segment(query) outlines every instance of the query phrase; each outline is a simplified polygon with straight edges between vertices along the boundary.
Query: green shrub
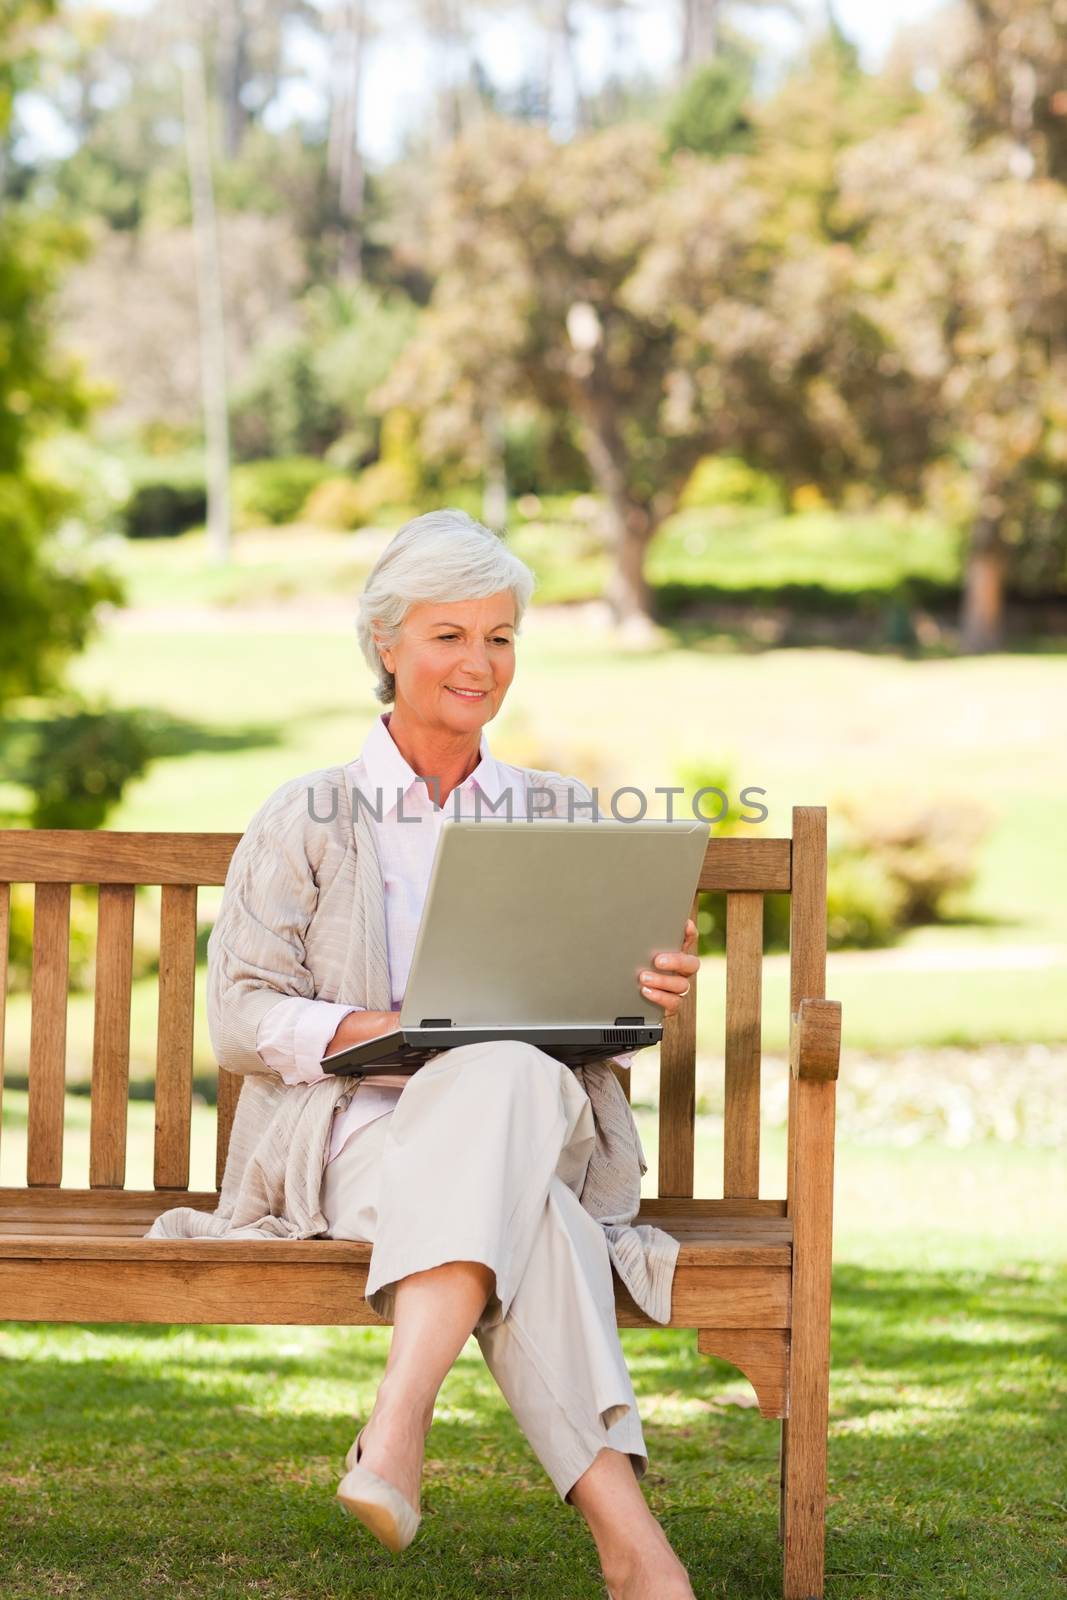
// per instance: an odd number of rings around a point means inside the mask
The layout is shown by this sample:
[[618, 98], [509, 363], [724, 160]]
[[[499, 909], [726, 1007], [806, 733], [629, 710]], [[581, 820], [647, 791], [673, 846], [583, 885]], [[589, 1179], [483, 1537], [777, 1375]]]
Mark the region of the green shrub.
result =
[[753, 75], [753, 59], [728, 38], [712, 59], [692, 71], [669, 103], [665, 129], [669, 151], [687, 150], [702, 155], [717, 157], [751, 148], [754, 137], [753, 121], [747, 110]]
[[426, 477], [417, 447], [415, 419], [407, 408], [395, 407], [385, 413], [381, 421], [379, 459], [368, 466], [355, 479], [332, 473], [316, 483], [304, 504], [303, 513], [308, 519], [328, 526], [356, 528], [374, 523], [385, 513], [412, 513], [444, 503], [435, 485]]
[[31, 792], [30, 826], [37, 828], [100, 828], [109, 810], [121, 797], [127, 783], [143, 774], [153, 756], [150, 736], [139, 712], [79, 707], [40, 722], [26, 725], [21, 735], [22, 751], [13, 762], [4, 762], [12, 779]]
[[680, 496], [679, 508], [683, 510], [721, 506], [744, 506], [775, 512], [784, 511], [785, 498], [778, 482], [772, 477], [751, 467], [741, 459], [733, 456], [708, 456], [699, 461]]
[[358, 478], [356, 487], [361, 513], [361, 526], [373, 522], [388, 508], [414, 508], [419, 486], [413, 489], [411, 477], [404, 466], [394, 461], [382, 459], [365, 469]]
[[243, 527], [261, 524], [281, 525], [295, 520], [313, 489], [334, 473], [327, 464], [315, 457], [294, 456], [243, 463], [234, 468], [231, 479], [235, 517]]
[[916, 795], [902, 792], [892, 795], [884, 792], [873, 798], [840, 798], [833, 809], [841, 838], [834, 851], [841, 861], [858, 856], [875, 859], [899, 891], [899, 922], [902, 927], [935, 922], [949, 915], [948, 899], [972, 886], [977, 866], [977, 850], [988, 829], [989, 809], [966, 794]]
[[274, 451], [279, 459], [325, 449], [344, 429], [344, 415], [335, 400], [325, 394], [315, 367], [315, 349], [307, 335], [295, 332], [267, 342], [254, 353], [251, 369], [231, 396], [229, 412], [232, 447], [240, 460], [271, 459]]
[[[29, 791], [28, 814], [9, 819], [36, 828], [99, 828], [129, 782], [144, 772], [155, 751], [148, 722], [141, 713], [95, 708], [68, 702], [66, 710], [46, 720], [9, 720], [4, 729], [0, 765], [4, 779]], [[82, 989], [90, 984], [95, 948], [96, 888], [76, 885], [72, 887], [70, 929], [70, 984]], [[12, 988], [29, 987], [31, 971], [33, 903], [32, 885], [12, 886], [10, 959]], [[135, 964], [138, 973], [148, 968], [139, 946]]]
[[903, 924], [904, 891], [887, 866], [876, 854], [858, 855], [844, 852], [828, 860], [827, 887], [827, 943], [830, 948], [876, 948], [893, 944]]
[[121, 521], [127, 537], [134, 538], [173, 537], [205, 522], [207, 513], [207, 496], [203, 481], [169, 481], [162, 476], [159, 480], [144, 482], [134, 489], [121, 514]]
[[504, 431], [504, 454], [509, 493], [514, 496], [586, 492], [592, 487], [587, 461], [575, 438], [575, 425], [569, 416], [547, 416], [527, 410], [515, 410], [507, 414]]
[[340, 474], [325, 479], [311, 491], [301, 511], [301, 520], [323, 527], [341, 530], [355, 530], [366, 524], [365, 497], [358, 482], [350, 476]]

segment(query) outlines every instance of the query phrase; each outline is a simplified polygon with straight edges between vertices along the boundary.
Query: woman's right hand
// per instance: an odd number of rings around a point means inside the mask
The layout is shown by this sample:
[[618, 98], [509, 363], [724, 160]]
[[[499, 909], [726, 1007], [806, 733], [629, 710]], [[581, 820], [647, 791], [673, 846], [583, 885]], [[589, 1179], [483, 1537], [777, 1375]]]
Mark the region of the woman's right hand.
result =
[[343, 1018], [325, 1050], [327, 1055], [380, 1036], [397, 1029], [400, 1011], [355, 1010]]

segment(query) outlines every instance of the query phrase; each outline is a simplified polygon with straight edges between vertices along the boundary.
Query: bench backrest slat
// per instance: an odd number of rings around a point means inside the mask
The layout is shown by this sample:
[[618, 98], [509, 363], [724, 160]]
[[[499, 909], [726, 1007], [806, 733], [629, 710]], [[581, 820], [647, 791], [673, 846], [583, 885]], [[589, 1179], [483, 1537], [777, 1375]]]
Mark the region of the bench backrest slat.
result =
[[0, 879], [8, 882], [85, 884], [126, 883], [149, 885], [182, 884], [223, 885], [230, 858], [241, 836], [237, 833], [152, 833], [63, 830], [0, 830]]
[[27, 1179], [29, 1185], [59, 1186], [62, 1175], [71, 888], [69, 883], [39, 881], [35, 887], [32, 957], [28, 1114]]
[[726, 986], [724, 1113], [724, 1197], [759, 1198], [762, 957], [763, 953], [763, 894], [737, 891], [726, 894]]
[[[697, 980], [693, 977], [689, 994], [681, 1000], [676, 1015], [666, 1020], [660, 1046], [658, 1195], [662, 1197], [692, 1197], [694, 1180], [695, 1092], [695, 1065]], [[698, 897], [694, 896], [689, 914], [695, 922], [699, 913]]]
[[125, 1179], [130, 1040], [130, 1014], [134, 917], [134, 884], [102, 884], [99, 889], [98, 905], [92, 1066], [89, 1187], [124, 1187]]
[[2, 1126], [6, 1008], [8, 981], [8, 957], [10, 938], [10, 882], [0, 882], [0, 1126]]
[[723, 838], [710, 837], [699, 884], [700, 892], [748, 891], [761, 893], [789, 892], [791, 877], [791, 842], [789, 838], [749, 838], [732, 836]]
[[[790, 1013], [796, 1013], [802, 998], [825, 998], [827, 931], [827, 848], [825, 807], [793, 807], [792, 884], [790, 903]], [[795, 1152], [797, 1081], [790, 1072], [789, 1083], [787, 1172], [787, 1205], [791, 1214], [794, 1192], [794, 1158]]]
[[186, 1189], [189, 1181], [193, 1060], [193, 1030], [195, 1003], [197, 885], [164, 885], [161, 904], [155, 1102], [154, 1187]]
[[218, 1081], [216, 1156], [216, 1187], [221, 1191], [225, 1169], [231, 1130], [243, 1081], [243, 1077], [220, 1068]]

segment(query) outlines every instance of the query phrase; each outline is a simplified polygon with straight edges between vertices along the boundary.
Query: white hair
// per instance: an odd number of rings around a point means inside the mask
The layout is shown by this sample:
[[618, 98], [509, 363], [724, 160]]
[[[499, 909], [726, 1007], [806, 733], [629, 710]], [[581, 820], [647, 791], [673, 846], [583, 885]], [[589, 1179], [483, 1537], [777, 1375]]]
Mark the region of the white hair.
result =
[[537, 582], [532, 572], [505, 544], [502, 537], [458, 508], [446, 508], [421, 515], [402, 525], [375, 563], [359, 600], [356, 629], [361, 651], [376, 677], [376, 699], [388, 705], [395, 701], [395, 678], [382, 661], [374, 635], [376, 631], [386, 649], [394, 646], [410, 607], [428, 601], [446, 602], [482, 598], [507, 590], [515, 600], [515, 635]]

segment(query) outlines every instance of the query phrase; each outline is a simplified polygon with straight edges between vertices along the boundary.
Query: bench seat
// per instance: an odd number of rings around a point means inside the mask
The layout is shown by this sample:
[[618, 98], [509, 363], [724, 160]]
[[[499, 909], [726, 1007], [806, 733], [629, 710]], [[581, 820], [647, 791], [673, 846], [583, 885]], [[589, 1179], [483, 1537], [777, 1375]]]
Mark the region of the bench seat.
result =
[[[145, 1239], [143, 1235], [159, 1212], [177, 1203], [212, 1212], [218, 1204], [217, 1193], [58, 1189], [0, 1189], [0, 1303], [21, 1319], [77, 1321], [136, 1321], [238, 1323], [382, 1324], [362, 1297], [372, 1249], [369, 1242], [321, 1238], [297, 1241]], [[789, 1327], [792, 1223], [772, 1200], [754, 1203], [762, 1209], [752, 1216], [713, 1207], [714, 1201], [647, 1202], [635, 1220], [662, 1228], [681, 1241], [673, 1288], [671, 1326], [734, 1329]], [[659, 1326], [640, 1311], [616, 1277], [617, 1316], [620, 1327]]]

